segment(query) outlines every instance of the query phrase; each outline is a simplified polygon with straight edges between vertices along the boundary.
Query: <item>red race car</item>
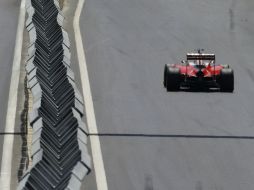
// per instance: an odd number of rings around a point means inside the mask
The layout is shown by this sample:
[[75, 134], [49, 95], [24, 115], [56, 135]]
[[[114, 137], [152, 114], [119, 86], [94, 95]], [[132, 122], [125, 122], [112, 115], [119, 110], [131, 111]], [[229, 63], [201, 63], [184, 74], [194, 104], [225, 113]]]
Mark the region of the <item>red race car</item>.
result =
[[215, 54], [211, 54], [201, 53], [201, 49], [196, 53], [187, 53], [187, 60], [179, 64], [166, 64], [164, 70], [164, 79], [163, 83], [165, 88], [169, 91], [177, 91], [181, 89], [188, 89], [192, 88], [205, 89], [203, 88], [209, 89], [214, 88], [219, 89], [223, 92], [234, 92], [234, 74], [233, 69], [228, 66], [230, 65], [219, 65], [215, 64]]

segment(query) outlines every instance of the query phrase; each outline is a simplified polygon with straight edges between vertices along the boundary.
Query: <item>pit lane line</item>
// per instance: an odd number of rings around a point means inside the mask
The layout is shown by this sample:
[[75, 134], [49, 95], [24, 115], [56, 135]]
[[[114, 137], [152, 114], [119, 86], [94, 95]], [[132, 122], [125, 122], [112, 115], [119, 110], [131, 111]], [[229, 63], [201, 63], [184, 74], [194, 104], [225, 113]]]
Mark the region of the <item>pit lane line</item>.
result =
[[[74, 33], [76, 45], [78, 59], [80, 72], [83, 96], [84, 96], [85, 108], [87, 122], [89, 133], [98, 133], [93, 103], [92, 98], [91, 90], [88, 73], [85, 56], [83, 44], [80, 29], [79, 23], [80, 17], [85, 1], [86, 0], [79, 0], [78, 3], [73, 22]], [[97, 190], [108, 190], [108, 188], [105, 171], [104, 164], [102, 156], [100, 141], [99, 137], [97, 136], [90, 136], [90, 140], [92, 153], [93, 162], [95, 173], [96, 180]]]
[[[21, 55], [23, 40], [23, 35], [25, 19], [25, 6], [26, 2], [25, 0], [21, 0], [20, 9], [19, 19], [18, 24], [16, 36], [15, 49], [13, 61], [12, 72], [10, 86], [8, 104], [6, 116], [5, 133], [14, 133], [15, 121], [17, 104], [18, 84], [19, 86], [20, 69]], [[1, 165], [0, 188], [2, 190], [8, 190], [10, 189], [11, 177], [12, 157], [13, 143], [14, 139], [14, 135], [5, 135], [4, 137], [3, 148], [2, 160]]]

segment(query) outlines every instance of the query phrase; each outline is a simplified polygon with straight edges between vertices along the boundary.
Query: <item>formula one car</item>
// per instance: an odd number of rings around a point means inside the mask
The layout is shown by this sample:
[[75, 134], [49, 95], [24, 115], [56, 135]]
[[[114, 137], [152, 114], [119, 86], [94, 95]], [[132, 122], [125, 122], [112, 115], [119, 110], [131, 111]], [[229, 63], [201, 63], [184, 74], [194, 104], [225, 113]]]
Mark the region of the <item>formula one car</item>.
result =
[[164, 70], [164, 79], [163, 83], [165, 88], [169, 91], [177, 91], [181, 89], [186, 89], [195, 88], [202, 89], [206, 88], [207, 89], [214, 88], [218, 89], [222, 92], [234, 92], [234, 74], [233, 69], [228, 66], [230, 65], [219, 65], [215, 64], [215, 54], [211, 54], [201, 53], [202, 50], [198, 49], [197, 53], [187, 53], [187, 60], [182, 62], [178, 64], [166, 64]]

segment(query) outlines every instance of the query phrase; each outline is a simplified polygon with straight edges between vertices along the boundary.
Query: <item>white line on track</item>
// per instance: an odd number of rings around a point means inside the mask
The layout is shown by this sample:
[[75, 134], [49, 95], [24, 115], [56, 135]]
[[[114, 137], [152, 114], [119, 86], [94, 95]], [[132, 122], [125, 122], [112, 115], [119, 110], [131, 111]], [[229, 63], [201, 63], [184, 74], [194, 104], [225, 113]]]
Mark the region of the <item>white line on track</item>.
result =
[[[98, 132], [95, 115], [90, 85], [85, 56], [82, 40], [79, 23], [80, 17], [85, 1], [86, 0], [79, 0], [77, 8], [75, 13], [74, 20], [73, 24], [76, 44], [77, 53], [79, 65], [81, 81], [85, 105], [85, 109], [86, 113], [87, 121], [88, 128], [90, 133], [94, 133], [97, 134]], [[108, 190], [107, 182], [106, 177], [104, 165], [102, 155], [99, 137], [97, 136], [90, 136], [90, 138], [92, 153], [94, 167], [97, 186], [97, 190]]]
[[[17, 29], [15, 46], [13, 62], [11, 79], [10, 86], [8, 104], [6, 116], [5, 132], [8, 133], [14, 133], [15, 121], [17, 101], [18, 88], [19, 82], [20, 72], [20, 68], [21, 56], [23, 40], [23, 36], [25, 17], [25, 0], [22, 0], [20, 5], [20, 9], [19, 18]], [[10, 188], [11, 178], [12, 156], [13, 145], [14, 137], [13, 135], [5, 135], [4, 137], [3, 148], [2, 160], [1, 165], [0, 188], [2, 190], [9, 190]]]

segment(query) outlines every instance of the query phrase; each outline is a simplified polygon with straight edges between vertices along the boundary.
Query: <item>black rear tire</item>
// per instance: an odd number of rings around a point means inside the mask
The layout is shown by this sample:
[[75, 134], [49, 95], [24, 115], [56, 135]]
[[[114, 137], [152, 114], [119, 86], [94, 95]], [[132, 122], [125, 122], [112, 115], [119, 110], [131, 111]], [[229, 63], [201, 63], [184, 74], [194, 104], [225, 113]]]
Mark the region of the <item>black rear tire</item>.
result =
[[164, 69], [164, 73], [163, 84], [166, 89], [166, 83], [167, 71], [167, 67], [169, 66], [165, 65]]
[[180, 69], [178, 68], [172, 67], [168, 67], [166, 68], [165, 77], [165, 84], [167, 91], [178, 91], [180, 88]]
[[234, 90], [234, 73], [232, 69], [230, 68], [223, 68], [221, 71], [220, 78], [219, 76], [220, 91], [223, 92], [233, 92]]

